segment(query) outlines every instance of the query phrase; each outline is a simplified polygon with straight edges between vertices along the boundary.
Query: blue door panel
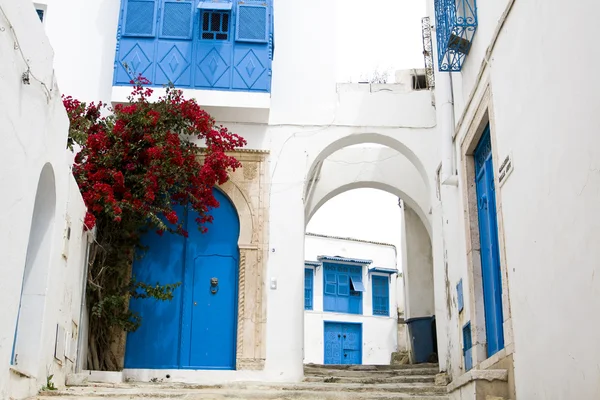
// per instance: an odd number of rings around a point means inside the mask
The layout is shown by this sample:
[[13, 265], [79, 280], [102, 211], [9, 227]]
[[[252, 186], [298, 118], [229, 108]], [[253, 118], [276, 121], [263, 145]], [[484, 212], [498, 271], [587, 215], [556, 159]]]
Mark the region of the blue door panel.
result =
[[183, 41], [159, 41], [157, 48], [157, 67], [154, 83], [160, 85], [165, 85], [171, 83], [178, 87], [189, 87], [192, 83], [191, 69], [192, 51], [193, 46], [191, 42]]
[[[193, 339], [190, 344], [190, 368], [219, 369], [234, 369], [235, 365], [236, 323], [237, 292], [236, 288], [237, 280], [236, 272], [238, 260], [232, 257], [214, 256], [201, 256], [195, 259], [193, 286], [191, 324], [191, 335]], [[211, 286], [211, 281], [214, 277], [219, 281], [216, 287]]]
[[155, 43], [153, 39], [127, 38], [121, 38], [115, 68], [115, 84], [128, 84], [140, 74], [151, 80], [154, 78]]
[[194, 71], [194, 83], [196, 87], [200, 86], [210, 88], [230, 88], [231, 82], [232, 44], [227, 42], [222, 43], [213, 41], [207, 41], [205, 42], [199, 42], [196, 48], [196, 63]]
[[474, 153], [476, 168], [476, 186], [478, 206], [478, 216], [480, 239], [480, 247], [485, 318], [487, 347], [488, 356], [495, 354], [504, 347], [502, 304], [501, 271], [500, 264], [497, 219], [494, 180], [494, 168], [492, 159], [490, 135], [488, 126]]
[[[151, 299], [130, 299], [130, 310], [140, 314], [143, 318], [140, 328], [134, 332], [128, 333], [125, 360], [125, 368], [176, 368], [179, 364], [178, 354], [179, 340], [179, 329], [181, 318], [181, 310], [182, 292], [180, 287], [174, 291], [174, 298], [170, 301], [159, 301]], [[183, 278], [184, 237], [178, 235], [166, 233], [160, 236], [154, 232], [149, 232], [142, 237], [142, 245], [148, 246], [148, 251], [138, 260], [134, 264], [132, 274], [135, 280], [151, 284], [157, 282], [164, 284], [182, 282]], [[185, 211], [183, 207], [179, 206], [175, 208], [180, 218], [185, 218]], [[160, 332], [160, 340], [158, 340], [157, 332]]]
[[324, 358], [324, 364], [341, 364], [342, 354], [341, 328], [340, 324], [335, 323], [331, 323], [325, 322], [324, 337], [325, 335], [324, 342], [325, 347]]
[[268, 45], [263, 45], [236, 43], [233, 54], [234, 58], [233, 63], [234, 67], [233, 80], [233, 88], [246, 90], [249, 89], [268, 91], [270, 79]]
[[362, 325], [354, 323], [347, 323], [325, 322], [324, 331], [324, 364], [362, 364]]
[[[219, 191], [215, 189], [214, 194], [221, 206], [211, 211], [214, 221], [208, 225], [208, 232], [203, 235], [196, 227], [195, 220], [198, 216], [194, 211], [179, 206], [178, 215], [186, 220], [189, 233], [188, 239], [178, 235], [165, 234], [161, 237], [152, 232], [143, 236], [143, 243], [151, 247], [144, 258], [134, 263], [133, 272], [140, 281], [151, 283], [155, 282], [168, 283], [182, 282], [182, 286], [174, 291], [174, 299], [168, 303], [145, 299], [131, 300], [130, 307], [142, 315], [142, 326], [136, 331], [128, 335], [125, 362], [125, 368], [234, 369], [236, 355], [238, 263], [239, 257], [237, 242], [239, 234], [239, 222], [236, 210], [228, 199]], [[218, 278], [217, 287], [211, 286], [211, 278]]]

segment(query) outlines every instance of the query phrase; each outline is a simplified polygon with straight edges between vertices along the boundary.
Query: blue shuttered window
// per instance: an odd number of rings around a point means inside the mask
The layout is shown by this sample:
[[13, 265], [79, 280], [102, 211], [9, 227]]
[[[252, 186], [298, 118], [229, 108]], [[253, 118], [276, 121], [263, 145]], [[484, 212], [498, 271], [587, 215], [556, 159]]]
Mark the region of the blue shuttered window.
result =
[[221, 40], [225, 41], [229, 39], [230, 23], [230, 13], [227, 11], [222, 11], [206, 10], [202, 12], [201, 21], [201, 27], [200, 32], [202, 40]]
[[324, 311], [358, 314], [362, 314], [362, 293], [364, 290], [362, 283], [362, 267], [356, 266], [341, 265], [329, 263], [323, 263], [324, 273], [324, 296], [323, 303]]
[[157, 2], [154, 0], [127, 0], [126, 3], [124, 13], [124, 27], [123, 32], [124, 36], [149, 37], [155, 36], [156, 16], [156, 10]]
[[194, 5], [194, 1], [174, 0], [165, 0], [162, 9], [160, 38], [179, 39], [191, 39], [192, 33]]
[[463, 287], [463, 283], [462, 279], [458, 281], [457, 288], [457, 301], [458, 311], [461, 312], [464, 308], [464, 302]]
[[387, 276], [382, 276], [372, 275], [372, 287], [373, 309], [373, 315], [385, 316], [389, 316], [389, 284]]
[[305, 293], [304, 301], [306, 305], [304, 306], [305, 310], [313, 310], [313, 277], [314, 273], [312, 268], [305, 268], [305, 279], [304, 283]]
[[266, 43], [268, 40], [268, 26], [270, 18], [268, 14], [268, 7], [263, 4], [239, 4], [237, 9], [236, 26], [236, 41], [252, 42], [259, 43]]
[[472, 368], [472, 345], [471, 326], [469, 321], [463, 328], [463, 351], [465, 367], [466, 372]]

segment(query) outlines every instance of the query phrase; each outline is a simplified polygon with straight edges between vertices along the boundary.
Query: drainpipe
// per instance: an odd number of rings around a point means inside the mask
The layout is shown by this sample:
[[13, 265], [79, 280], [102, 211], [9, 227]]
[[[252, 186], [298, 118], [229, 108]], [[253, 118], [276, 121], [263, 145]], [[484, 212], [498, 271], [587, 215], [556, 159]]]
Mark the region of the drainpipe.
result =
[[452, 76], [450, 72], [440, 72], [436, 78], [436, 96], [439, 100], [438, 124], [441, 128], [442, 152], [441, 185], [458, 186], [458, 177], [455, 171], [455, 167], [453, 164], [453, 137], [455, 125], [454, 120], [454, 101]]

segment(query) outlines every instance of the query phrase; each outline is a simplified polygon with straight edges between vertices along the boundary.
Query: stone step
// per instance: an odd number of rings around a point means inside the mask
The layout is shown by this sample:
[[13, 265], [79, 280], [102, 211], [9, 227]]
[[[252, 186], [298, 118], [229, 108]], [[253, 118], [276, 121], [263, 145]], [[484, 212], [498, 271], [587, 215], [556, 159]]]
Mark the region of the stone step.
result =
[[149, 398], [174, 399], [310, 399], [318, 400], [340, 399], [379, 399], [446, 400], [446, 388], [423, 383], [364, 384], [356, 383], [339, 384], [316, 382], [304, 382], [302, 383], [276, 384], [243, 383], [209, 386], [174, 384], [157, 384], [141, 383], [92, 385], [80, 387], [70, 387], [59, 391], [43, 392], [33, 399], [78, 399], [82, 400], [103, 399], [126, 399]]
[[366, 371], [400, 370], [423, 369], [435, 369], [437, 372], [439, 369], [439, 365], [435, 363], [423, 363], [419, 364], [409, 364], [387, 365], [343, 365], [329, 364], [325, 365], [321, 364], [305, 364], [303, 368], [318, 369], [332, 369], [343, 370]]
[[134, 395], [105, 395], [83, 396], [64, 396], [61, 394], [46, 395], [41, 395], [30, 398], [30, 400], [105, 400], [109, 399], [114, 400], [136, 400], [144, 398], [149, 399], [206, 400], [448, 400], [448, 396], [436, 395], [408, 395], [393, 393], [357, 393], [313, 392], [309, 391], [293, 392], [246, 391], [238, 392], [230, 391], [228, 392], [206, 392], [190, 393], [183, 395], [170, 395], [142, 393]]
[[304, 367], [305, 376], [322, 376], [355, 377], [363, 377], [365, 378], [371, 376], [383, 377], [402, 376], [434, 376], [439, 372], [438, 368], [405, 368], [381, 370], [357, 370], [345, 369]]
[[394, 375], [378, 373], [372, 373], [370, 374], [362, 374], [365, 376], [340, 376], [335, 374], [329, 375], [321, 375], [317, 374], [313, 375], [306, 375], [304, 381], [307, 382], [314, 382], [335, 383], [339, 384], [350, 383], [375, 384], [382, 383], [434, 383], [436, 377], [432, 375]]

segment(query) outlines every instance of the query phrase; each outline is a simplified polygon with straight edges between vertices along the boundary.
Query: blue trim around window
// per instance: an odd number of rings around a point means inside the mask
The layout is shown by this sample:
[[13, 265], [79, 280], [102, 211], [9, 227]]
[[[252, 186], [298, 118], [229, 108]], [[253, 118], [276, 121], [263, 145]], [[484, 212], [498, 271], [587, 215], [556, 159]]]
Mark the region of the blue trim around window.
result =
[[462, 279], [458, 281], [457, 288], [457, 301], [458, 311], [461, 312], [464, 308], [464, 304], [463, 287], [463, 283]]
[[362, 267], [360, 266], [323, 262], [323, 311], [356, 314], [362, 314], [362, 291], [359, 291], [361, 284], [364, 291], [364, 285], [362, 285]]
[[372, 278], [372, 288], [373, 310], [373, 315], [380, 316], [389, 316], [389, 278], [386, 276], [373, 275]]
[[305, 310], [313, 310], [313, 289], [314, 285], [313, 284], [314, 280], [313, 278], [314, 274], [314, 270], [311, 268], [305, 268], [304, 299], [304, 306]]
[[472, 341], [471, 326], [469, 321], [468, 323], [464, 325], [463, 330], [463, 351], [465, 367], [466, 372], [472, 368]]

